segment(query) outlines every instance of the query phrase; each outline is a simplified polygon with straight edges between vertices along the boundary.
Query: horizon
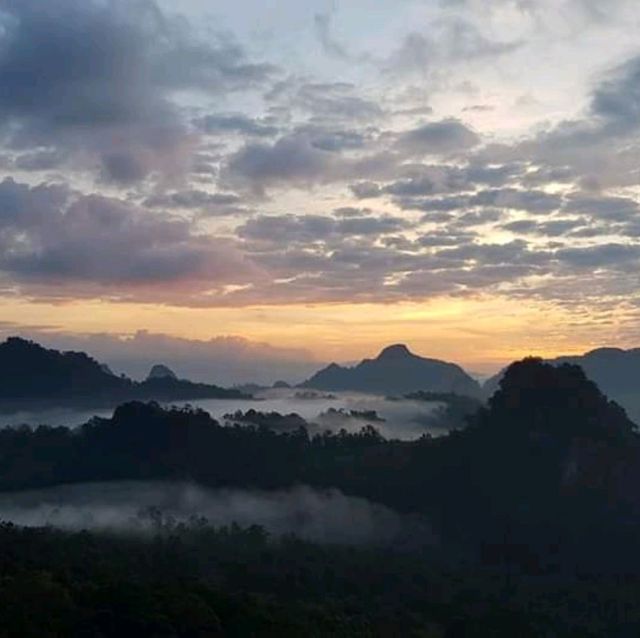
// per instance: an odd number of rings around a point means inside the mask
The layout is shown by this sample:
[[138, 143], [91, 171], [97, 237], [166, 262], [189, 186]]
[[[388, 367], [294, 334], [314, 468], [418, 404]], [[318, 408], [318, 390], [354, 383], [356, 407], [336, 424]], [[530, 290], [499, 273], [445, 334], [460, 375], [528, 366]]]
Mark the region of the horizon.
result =
[[[45, 11], [37, 0], [8, 1], [0, 11], [0, 78], [6, 89], [0, 100], [0, 336], [22, 334], [55, 347], [97, 350], [100, 360], [137, 371], [155, 353], [176, 352], [196, 370], [199, 347], [228, 362], [239, 361], [236, 378], [256, 360], [258, 378], [279, 365], [285, 375], [302, 375], [315, 364], [358, 361], [399, 340], [424, 356], [453, 362], [486, 376], [528, 355], [546, 358], [582, 354], [599, 347], [633, 348], [640, 344], [640, 190], [637, 167], [640, 150], [640, 10], [633, 0], [615, 0], [602, 9], [590, 0], [528, 1], [433, 0], [282, 1], [271, 5], [249, 0], [212, 8], [206, 0], [185, 0], [178, 10], [167, 0], [50, 0]], [[123, 352], [123, 343], [135, 346], [138, 359]]]
[[[155, 366], [167, 367], [180, 378], [231, 387], [238, 387], [255, 384], [268, 387], [282, 381], [298, 386], [329, 366], [336, 364], [344, 368], [354, 368], [363, 362], [378, 359], [386, 349], [403, 347], [409, 355], [455, 364], [481, 385], [497, 376], [513, 363], [531, 358], [550, 361], [567, 357], [582, 357], [599, 350], [613, 350], [628, 352], [635, 349], [624, 349], [603, 345], [585, 352], [561, 353], [546, 357], [533, 353], [508, 361], [499, 367], [483, 370], [470, 368], [460, 361], [439, 359], [426, 352], [420, 352], [405, 342], [390, 342], [358, 359], [346, 360], [325, 360], [317, 359], [293, 360], [265, 358], [263, 362], [259, 357], [261, 351], [250, 349], [244, 353], [249, 357], [242, 362], [234, 351], [228, 352], [212, 367], [217, 356], [206, 349], [225, 344], [225, 338], [206, 341], [188, 341], [189, 346], [200, 351], [200, 357], [195, 361], [179, 349], [181, 345], [184, 349], [185, 342], [162, 335], [140, 334], [115, 340], [109, 337], [96, 341], [77, 339], [57, 344], [44, 333], [39, 335], [19, 334], [4, 335], [0, 343], [12, 338], [27, 340], [45, 348], [65, 352], [82, 352], [101, 364], [106, 364], [115, 376], [122, 374], [134, 380], [145, 380]], [[150, 339], [147, 352], [139, 347], [138, 339]], [[253, 377], [245, 376], [247, 369], [256, 370]], [[266, 347], [269, 353], [268, 344], [250, 344], [254, 347]], [[131, 346], [132, 350], [129, 357], [125, 354]], [[297, 376], [291, 371], [292, 367], [298, 371]], [[230, 338], [232, 343], [238, 343], [237, 339]], [[274, 363], [281, 367], [273, 369]]]

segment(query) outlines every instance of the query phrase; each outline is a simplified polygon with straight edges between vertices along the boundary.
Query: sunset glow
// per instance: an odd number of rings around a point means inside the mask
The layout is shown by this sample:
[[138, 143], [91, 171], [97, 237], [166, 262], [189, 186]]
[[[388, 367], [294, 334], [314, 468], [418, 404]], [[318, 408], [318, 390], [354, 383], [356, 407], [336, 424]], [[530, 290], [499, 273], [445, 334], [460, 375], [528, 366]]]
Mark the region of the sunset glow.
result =
[[0, 12], [1, 151], [0, 163], [0, 326], [3, 332], [44, 338], [54, 346], [102, 335], [125, 339], [141, 331], [200, 342], [228, 336], [296, 353], [303, 361], [350, 361], [373, 355], [387, 343], [403, 341], [423, 355], [455, 361], [481, 373], [493, 372], [516, 357], [580, 353], [600, 345], [630, 347], [638, 344], [640, 249], [640, 52], [637, 41], [640, 11], [633, 0], [614, 0], [605, 11], [592, 1], [431, 0], [265, 3], [249, 0], [223, 6], [201, 0], [181, 2], [78, 0], [4, 2]]

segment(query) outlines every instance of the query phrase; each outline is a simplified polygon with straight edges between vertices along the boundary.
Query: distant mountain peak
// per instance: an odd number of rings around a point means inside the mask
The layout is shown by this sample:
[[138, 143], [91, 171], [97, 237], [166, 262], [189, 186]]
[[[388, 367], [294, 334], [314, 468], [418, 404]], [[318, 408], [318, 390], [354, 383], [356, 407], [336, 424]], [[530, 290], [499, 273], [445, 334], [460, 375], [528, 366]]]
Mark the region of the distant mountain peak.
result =
[[153, 366], [147, 378], [148, 380], [155, 379], [177, 379], [177, 376], [167, 365], [158, 364]]
[[352, 391], [383, 395], [400, 395], [422, 391], [449, 393], [472, 396], [481, 394], [480, 386], [460, 367], [452, 363], [422, 357], [412, 353], [405, 344], [393, 344], [383, 349], [375, 359], [365, 359], [353, 367], [342, 367], [334, 363], [321, 370], [300, 386], [325, 391]]
[[393, 359], [399, 359], [413, 357], [415, 356], [409, 349], [405, 344], [395, 344], [387, 347], [383, 349], [380, 353], [377, 358], [378, 361]]
[[585, 357], [596, 357], [619, 356], [623, 356], [627, 355], [629, 351], [620, 348], [610, 347], [601, 347], [590, 351], [583, 355]]

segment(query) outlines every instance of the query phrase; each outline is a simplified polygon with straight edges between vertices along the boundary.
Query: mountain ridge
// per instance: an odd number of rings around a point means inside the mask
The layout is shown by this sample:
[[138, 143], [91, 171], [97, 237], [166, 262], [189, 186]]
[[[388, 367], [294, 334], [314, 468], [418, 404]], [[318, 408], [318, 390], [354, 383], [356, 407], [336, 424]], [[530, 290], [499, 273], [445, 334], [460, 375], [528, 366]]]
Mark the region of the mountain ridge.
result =
[[160, 401], [191, 400], [202, 398], [243, 398], [248, 396], [238, 391], [174, 378], [169, 376], [149, 378], [141, 382], [135, 381], [123, 375], [119, 376], [86, 353], [70, 351], [66, 352], [45, 348], [38, 343], [17, 337], [10, 337], [0, 344], [0, 411], [11, 411], [25, 406], [56, 405], [75, 403], [94, 406], [130, 400], [156, 400]]
[[349, 367], [331, 363], [300, 385], [302, 387], [328, 391], [356, 391], [377, 394], [404, 394], [421, 391], [444, 392], [478, 397], [481, 393], [481, 387], [461, 366], [448, 362], [416, 355], [404, 344], [398, 343], [386, 347], [373, 359], [366, 358], [354, 366]]

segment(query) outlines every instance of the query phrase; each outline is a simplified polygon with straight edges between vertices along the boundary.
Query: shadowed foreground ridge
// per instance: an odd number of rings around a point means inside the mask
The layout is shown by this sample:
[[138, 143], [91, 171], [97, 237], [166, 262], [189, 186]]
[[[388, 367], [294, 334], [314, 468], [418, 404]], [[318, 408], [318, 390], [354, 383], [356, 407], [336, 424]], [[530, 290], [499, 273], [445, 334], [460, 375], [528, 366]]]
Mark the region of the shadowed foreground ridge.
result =
[[[601, 390], [624, 407], [634, 422], [640, 422], [640, 349], [599, 348], [583, 355], [577, 356], [564, 356], [547, 361], [556, 366], [567, 364], [581, 366], [588, 378], [597, 383]], [[497, 375], [487, 380], [484, 386], [484, 391], [487, 396], [495, 392], [504, 373], [503, 371]]]

